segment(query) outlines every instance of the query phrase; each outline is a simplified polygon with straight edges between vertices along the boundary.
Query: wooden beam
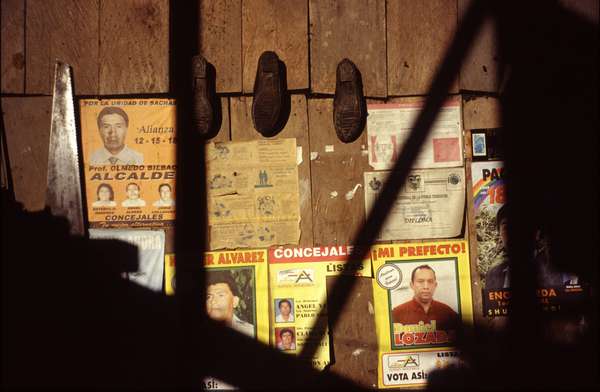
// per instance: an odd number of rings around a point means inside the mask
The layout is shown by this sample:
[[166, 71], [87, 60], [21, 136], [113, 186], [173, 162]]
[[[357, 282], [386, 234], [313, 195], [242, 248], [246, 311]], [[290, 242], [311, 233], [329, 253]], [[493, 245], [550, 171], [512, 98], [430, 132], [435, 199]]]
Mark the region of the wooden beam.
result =
[[215, 0], [211, 1], [201, 1], [200, 8], [200, 19], [199, 38], [201, 54], [206, 58], [209, 63], [213, 64], [216, 70], [216, 90], [220, 93], [238, 93], [242, 91], [242, 21], [241, 0]]
[[310, 47], [311, 65], [311, 90], [316, 93], [334, 94], [335, 90], [336, 70], [338, 63], [344, 58], [348, 58], [356, 64], [362, 75], [363, 86], [365, 95], [372, 97], [387, 97], [386, 38], [386, 4], [384, 0], [374, 0], [370, 1], [356, 0], [324, 1], [310, 0], [310, 31], [311, 43]]
[[[424, 0], [420, 1], [406, 0], [388, 1], [387, 8], [387, 28], [388, 90], [388, 96], [425, 95], [449, 44], [453, 38], [457, 22], [457, 5], [455, 0]], [[453, 94], [459, 90], [456, 82], [449, 91]]]
[[[98, 22], [99, 0], [27, 0], [26, 5], [26, 85], [25, 92], [29, 94], [51, 94], [55, 63], [57, 59], [70, 64], [73, 68], [75, 94], [98, 94]], [[110, 57], [111, 62], [115, 59]]]
[[15, 93], [20, 94], [24, 93], [25, 67], [25, 5], [24, 0], [4, 0], [0, 3], [1, 47], [1, 54], [0, 58], [1, 70], [1, 93]]
[[100, 0], [100, 94], [166, 93], [169, 89], [169, 5], [168, 0], [139, 0], [131, 1], [109, 0]]
[[287, 88], [293, 90], [308, 89], [308, 5], [306, 1], [264, 0], [247, 0], [242, 3], [243, 81], [243, 93], [252, 93], [255, 79], [258, 60], [261, 54], [266, 50], [274, 51], [285, 64], [287, 69]]

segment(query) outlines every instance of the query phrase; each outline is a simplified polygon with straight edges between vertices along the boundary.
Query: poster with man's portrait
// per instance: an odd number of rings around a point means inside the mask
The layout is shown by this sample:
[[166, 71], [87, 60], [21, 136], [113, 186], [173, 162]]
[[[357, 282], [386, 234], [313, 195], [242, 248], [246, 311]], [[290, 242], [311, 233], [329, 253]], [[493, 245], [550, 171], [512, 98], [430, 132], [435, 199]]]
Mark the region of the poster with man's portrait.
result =
[[460, 351], [455, 347], [456, 337], [462, 326], [473, 324], [473, 308], [471, 290], [471, 280], [468, 244], [463, 240], [410, 243], [380, 244], [370, 249], [374, 276], [373, 283], [374, 308], [379, 354], [378, 388], [424, 387], [431, 372], [452, 363], [460, 363]]
[[175, 103], [174, 99], [154, 98], [121, 98], [117, 99], [80, 99], [80, 112], [82, 147], [89, 226], [106, 228], [117, 227], [121, 228], [134, 227], [162, 227], [171, 225], [175, 215], [175, 175], [176, 169], [175, 152], [176, 148]]

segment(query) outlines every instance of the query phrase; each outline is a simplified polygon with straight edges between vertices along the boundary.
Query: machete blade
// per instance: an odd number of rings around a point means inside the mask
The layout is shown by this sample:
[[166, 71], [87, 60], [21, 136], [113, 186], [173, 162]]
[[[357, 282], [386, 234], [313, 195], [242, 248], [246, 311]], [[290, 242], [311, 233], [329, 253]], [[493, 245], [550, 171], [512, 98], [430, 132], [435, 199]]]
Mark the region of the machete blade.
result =
[[84, 236], [85, 232], [83, 220], [83, 210], [76, 128], [72, 84], [71, 69], [69, 65], [58, 61], [55, 67], [55, 76], [53, 94], [51, 128], [49, 148], [46, 205], [54, 216], [65, 217], [70, 224], [70, 231], [72, 235]]

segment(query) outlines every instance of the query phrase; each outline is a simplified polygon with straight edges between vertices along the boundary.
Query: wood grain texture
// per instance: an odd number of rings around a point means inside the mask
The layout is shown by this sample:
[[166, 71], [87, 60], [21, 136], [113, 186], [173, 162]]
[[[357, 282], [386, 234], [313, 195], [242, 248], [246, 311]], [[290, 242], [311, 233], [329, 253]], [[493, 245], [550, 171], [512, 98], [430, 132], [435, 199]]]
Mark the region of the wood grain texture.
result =
[[200, 15], [199, 38], [201, 54], [216, 68], [216, 90], [220, 93], [238, 93], [242, 91], [242, 39], [241, 16], [242, 0], [214, 0], [200, 2]]
[[26, 94], [51, 94], [55, 63], [57, 59], [70, 64], [73, 68], [75, 94], [98, 94], [98, 22], [99, 0], [27, 0], [26, 8]]
[[[350, 245], [365, 219], [363, 172], [369, 170], [367, 151], [367, 135], [365, 130], [356, 141], [347, 144], [340, 141], [335, 132], [333, 122], [333, 99], [310, 99], [308, 104], [311, 156], [311, 173], [314, 245]], [[353, 196], [347, 200], [346, 194], [355, 190]]]
[[[353, 290], [348, 296], [345, 305], [345, 310], [341, 312], [341, 316], [338, 322], [332, 329], [333, 351], [335, 360], [329, 371], [353, 381], [366, 388], [376, 388], [377, 384], [378, 349], [375, 328], [373, 301], [372, 279], [366, 278], [358, 278]], [[328, 276], [327, 281], [328, 295], [332, 288], [335, 278]], [[340, 276], [341, 279], [349, 279], [348, 277]]]
[[476, 97], [468, 99], [463, 96], [463, 128], [467, 130], [487, 128], [497, 128], [501, 127], [501, 108], [499, 99], [492, 97]]
[[306, 1], [264, 0], [245, 0], [242, 4], [242, 19], [243, 89], [244, 93], [252, 93], [254, 84], [258, 60], [262, 52], [269, 50], [274, 51], [285, 64], [287, 69], [287, 86], [289, 90], [307, 89], [309, 85], [308, 78], [308, 5]]
[[51, 115], [52, 97], [3, 97], [1, 101], [5, 128], [9, 160], [16, 200], [22, 203], [27, 210], [32, 211], [42, 210], [45, 204], [45, 200]]
[[311, 63], [311, 90], [316, 93], [334, 94], [335, 90], [336, 70], [338, 63], [344, 58], [348, 58], [356, 64], [362, 75], [364, 94], [370, 97], [386, 97], [387, 93], [386, 42], [386, 24], [385, 11], [386, 5], [384, 0], [342, 0], [338, 1], [330, 0], [310, 0], [310, 29], [311, 43], [310, 47]]
[[216, 136], [208, 140], [208, 142], [224, 142], [231, 141], [230, 124], [229, 102], [229, 98], [225, 97], [220, 98], [221, 107], [222, 119], [220, 128]]
[[1, 93], [24, 93], [25, 63], [25, 5], [24, 0], [3, 0], [0, 4], [1, 49], [0, 63], [1, 71], [0, 79], [1, 81]]
[[[425, 95], [449, 44], [453, 37], [457, 22], [457, 8], [456, 1], [442, 0], [424, 0], [420, 1], [406, 0], [390, 0], [387, 5], [387, 23], [388, 95], [393, 96], [416, 95]], [[453, 93], [458, 91], [458, 75], [449, 92]]]
[[[468, 56], [465, 58], [460, 71], [460, 89], [473, 91], [496, 92], [499, 87], [499, 83], [497, 75], [499, 64], [497, 39], [494, 20], [488, 17], [473, 43]], [[458, 0], [459, 24], [462, 17], [472, 0]]]
[[169, 5], [168, 0], [130, 0], [126, 1], [112, 0], [100, 0], [100, 94], [167, 93], [169, 88]]
[[[302, 147], [302, 162], [298, 167], [300, 198], [300, 208], [301, 220], [300, 225], [301, 233], [299, 246], [313, 246], [313, 221], [311, 183], [311, 166], [309, 156], [310, 149], [307, 112], [307, 103], [305, 95], [291, 95], [291, 107], [289, 119], [283, 130], [273, 138], [296, 138], [297, 147]], [[231, 97], [230, 102], [231, 132], [231, 141], [239, 141], [265, 139], [253, 126], [251, 114], [252, 97]]]

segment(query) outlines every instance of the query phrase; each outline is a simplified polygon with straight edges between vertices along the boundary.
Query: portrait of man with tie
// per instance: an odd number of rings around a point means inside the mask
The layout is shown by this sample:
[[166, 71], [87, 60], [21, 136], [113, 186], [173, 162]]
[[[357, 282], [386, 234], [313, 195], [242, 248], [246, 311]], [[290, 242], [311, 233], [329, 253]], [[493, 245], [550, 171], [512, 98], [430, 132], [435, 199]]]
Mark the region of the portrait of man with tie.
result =
[[97, 123], [100, 136], [103, 142], [103, 147], [93, 152], [90, 159], [90, 165], [139, 165], [143, 164], [143, 154], [140, 153], [130, 148], [125, 144], [129, 123], [129, 118], [126, 112], [120, 107], [109, 106], [102, 109], [97, 118]]

